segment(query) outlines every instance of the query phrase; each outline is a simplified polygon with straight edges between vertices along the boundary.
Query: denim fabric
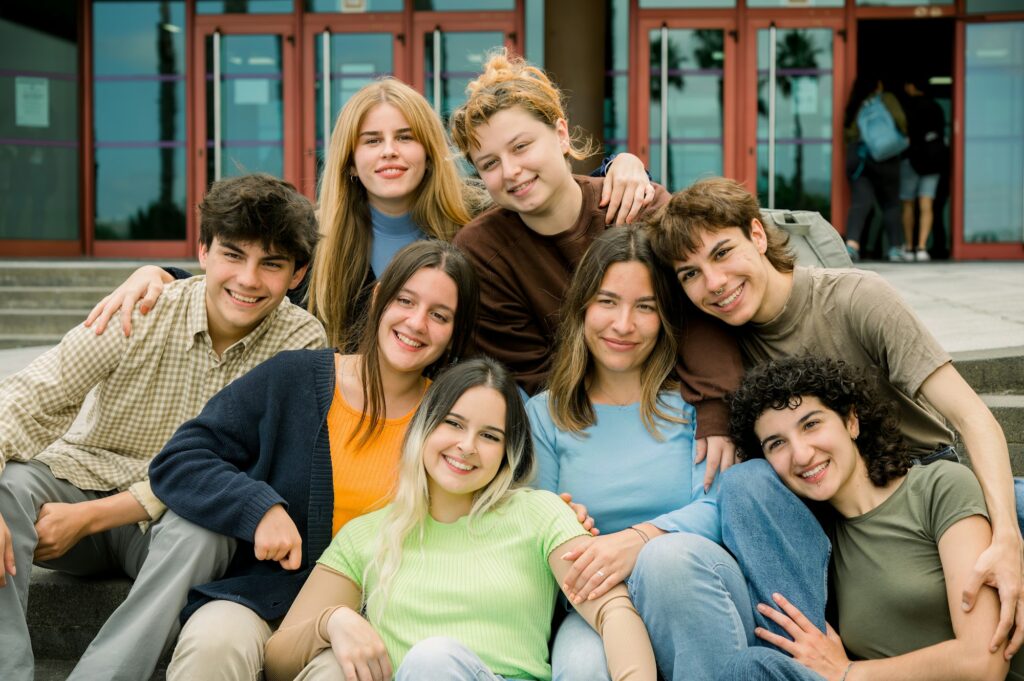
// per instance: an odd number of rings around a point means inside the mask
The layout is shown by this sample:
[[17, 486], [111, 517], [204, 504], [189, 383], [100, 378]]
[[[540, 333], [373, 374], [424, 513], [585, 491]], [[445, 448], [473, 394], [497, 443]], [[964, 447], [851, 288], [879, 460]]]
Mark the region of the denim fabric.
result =
[[823, 677], [786, 655], [776, 651], [761, 647], [754, 647], [741, 652], [724, 661], [717, 681], [824, 681]]
[[[671, 681], [711, 681], [725, 659], [753, 643], [753, 617], [745, 582], [735, 561], [722, 547], [703, 537], [686, 533], [670, 533], [651, 540], [642, 550], [627, 585], [632, 599], [648, 630], [662, 677]], [[571, 613], [563, 623], [556, 637], [552, 660], [554, 681], [602, 681], [608, 678], [601, 639], [577, 614]]]
[[[719, 498], [724, 544], [736, 559], [746, 578], [753, 607], [758, 603], [772, 604], [772, 593], [781, 593], [801, 610], [815, 626], [824, 631], [827, 596], [828, 565], [831, 552], [830, 542], [810, 509], [782, 483], [768, 462], [763, 459], [754, 459], [730, 468], [722, 474], [722, 486]], [[753, 616], [759, 626], [780, 634], [784, 633], [780, 628], [755, 610]], [[774, 647], [758, 639], [759, 645]]]
[[395, 675], [395, 681], [419, 681], [423, 679], [434, 681], [503, 681], [504, 677], [499, 676], [490, 671], [477, 655], [467, 647], [453, 639], [445, 637], [432, 637], [423, 640], [413, 646], [404, 658]]

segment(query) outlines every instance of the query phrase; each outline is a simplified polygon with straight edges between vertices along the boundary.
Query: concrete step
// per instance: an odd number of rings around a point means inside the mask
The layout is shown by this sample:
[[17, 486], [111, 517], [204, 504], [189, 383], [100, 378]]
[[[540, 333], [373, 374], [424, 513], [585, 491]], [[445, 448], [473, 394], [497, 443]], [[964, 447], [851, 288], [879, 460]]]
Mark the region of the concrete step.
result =
[[967, 382], [980, 394], [988, 394], [1011, 393], [1024, 394], [1024, 346], [1007, 348], [953, 353], [954, 365]]
[[0, 349], [25, 348], [40, 346], [52, 346], [60, 342], [63, 334], [16, 334], [0, 333]]
[[[84, 321], [87, 310], [77, 309], [53, 309], [45, 310], [9, 309], [0, 311], [0, 333], [13, 336], [56, 336], [58, 339], [68, 331]], [[0, 289], [1, 295], [4, 289]]]
[[139, 267], [145, 264], [180, 267], [196, 273], [200, 271], [196, 261], [167, 261], [163, 262], [143, 261], [63, 261], [59, 260], [43, 261], [0, 260], [0, 287], [13, 286], [17, 287], [36, 286], [78, 286], [114, 288]]
[[89, 310], [113, 289], [109, 287], [93, 286], [59, 287], [55, 286], [10, 286], [0, 288], [0, 310], [11, 309], [22, 309], [43, 311], [49, 309], [74, 309]]
[[[45, 658], [41, 659], [35, 659], [35, 668], [34, 681], [66, 681], [78, 660], [58, 660]], [[165, 675], [166, 665], [161, 664], [149, 681], [165, 681]]]
[[[1006, 438], [1009, 451], [1011, 464], [1014, 475], [1020, 476], [1024, 475], [1024, 394], [982, 394], [982, 398], [998, 420]], [[1024, 373], [1020, 377], [1024, 381]]]

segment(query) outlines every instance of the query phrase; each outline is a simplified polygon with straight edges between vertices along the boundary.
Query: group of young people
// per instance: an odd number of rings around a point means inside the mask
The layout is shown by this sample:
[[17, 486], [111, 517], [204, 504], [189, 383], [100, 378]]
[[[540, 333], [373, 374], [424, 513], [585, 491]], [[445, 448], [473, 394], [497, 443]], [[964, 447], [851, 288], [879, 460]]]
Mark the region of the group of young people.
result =
[[[319, 193], [319, 211], [282, 181], [257, 174], [216, 183], [201, 206], [201, 277], [143, 267], [55, 348], [0, 386], [0, 679], [32, 679], [33, 661], [25, 616], [32, 563], [81, 575], [119, 569], [136, 581], [72, 673], [72, 679], [146, 679], [169, 649], [168, 679], [658, 679], [1003, 679], [1024, 635], [1020, 535], [1006, 445], [998, 425], [915, 316], [877, 275], [796, 267], [781, 234], [761, 221], [756, 199], [733, 181], [712, 177], [672, 196], [650, 183], [638, 158], [617, 156], [604, 178], [573, 176], [566, 159], [586, 157], [589, 147], [568, 127], [559, 91], [541, 71], [501, 53], [491, 58], [450, 120], [451, 138], [481, 178], [482, 187], [459, 177], [440, 122], [420, 94], [390, 78], [366, 86], [350, 99], [336, 121]], [[956, 439], [945, 419], [960, 433], [975, 470], [930, 460], [949, 456]], [[90, 389], [97, 394], [81, 428], [68, 430]], [[287, 292], [306, 301], [312, 316], [287, 300]], [[103, 329], [118, 309], [123, 323]]]

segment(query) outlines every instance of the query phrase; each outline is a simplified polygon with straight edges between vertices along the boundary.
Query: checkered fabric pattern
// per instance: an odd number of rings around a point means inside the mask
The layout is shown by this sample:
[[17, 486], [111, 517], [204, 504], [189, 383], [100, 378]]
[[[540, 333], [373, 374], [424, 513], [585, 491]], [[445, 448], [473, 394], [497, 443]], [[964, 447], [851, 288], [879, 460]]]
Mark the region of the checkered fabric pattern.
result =
[[[25, 461], [35, 458], [49, 466], [54, 475], [84, 489], [102, 491], [129, 490], [155, 521], [166, 509], [148, 487], [148, 465], [181, 423], [197, 415], [211, 396], [258, 364], [283, 350], [325, 347], [326, 337], [321, 323], [286, 299], [260, 325], [217, 357], [208, 332], [205, 299], [205, 277], [199, 276], [169, 284], [154, 309], [144, 316], [134, 311], [131, 336], [126, 338], [117, 323], [100, 336], [81, 325], [69, 332], [58, 345], [20, 372], [0, 382], [0, 475], [7, 461]], [[96, 396], [81, 428], [68, 432], [89, 392], [95, 388]]]

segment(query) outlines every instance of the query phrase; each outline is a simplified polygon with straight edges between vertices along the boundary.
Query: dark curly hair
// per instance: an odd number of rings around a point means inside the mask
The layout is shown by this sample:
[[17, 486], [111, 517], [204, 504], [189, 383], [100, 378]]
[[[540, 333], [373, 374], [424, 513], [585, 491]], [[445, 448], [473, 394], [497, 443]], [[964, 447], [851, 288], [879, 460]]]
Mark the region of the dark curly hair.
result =
[[859, 420], [860, 432], [855, 442], [865, 462], [873, 485], [883, 486], [892, 479], [905, 475], [912, 464], [900, 431], [897, 407], [895, 403], [881, 399], [876, 389], [877, 377], [842, 361], [823, 357], [806, 356], [776, 360], [762, 364], [747, 373], [740, 387], [728, 399], [731, 408], [730, 431], [742, 459], [765, 458], [754, 428], [757, 419], [766, 411], [797, 407], [805, 396], [815, 396], [828, 408], [846, 419], [853, 411]]

